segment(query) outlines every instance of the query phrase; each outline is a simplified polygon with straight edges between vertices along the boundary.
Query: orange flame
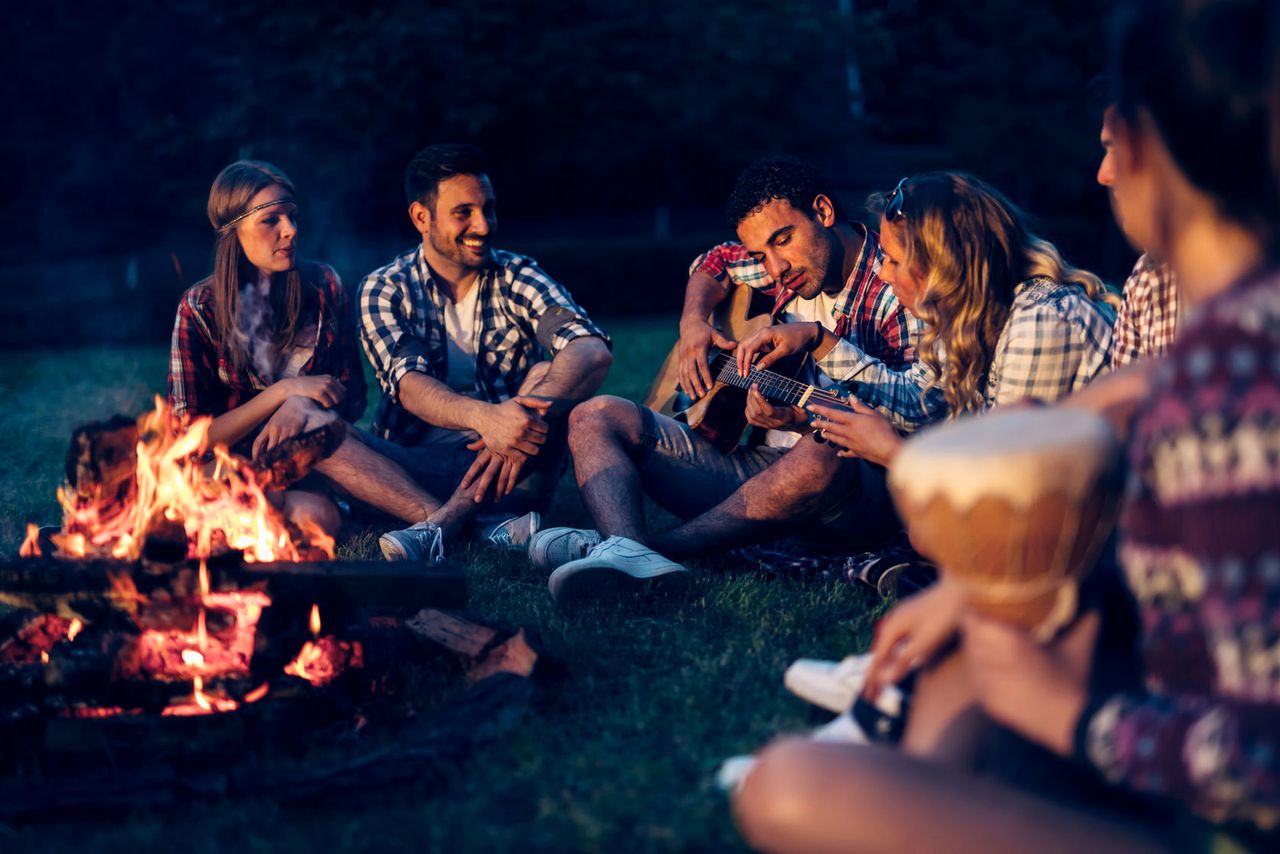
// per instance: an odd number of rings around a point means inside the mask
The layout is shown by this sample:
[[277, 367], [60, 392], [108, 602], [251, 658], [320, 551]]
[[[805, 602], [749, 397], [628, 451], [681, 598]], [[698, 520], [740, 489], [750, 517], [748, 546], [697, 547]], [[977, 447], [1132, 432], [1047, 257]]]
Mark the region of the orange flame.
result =
[[63, 532], [53, 537], [61, 556], [84, 557], [92, 550], [94, 554], [136, 561], [152, 521], [162, 518], [183, 523], [192, 555], [205, 557], [213, 553], [216, 535], [231, 549], [244, 551], [246, 561], [301, 560], [301, 549], [313, 547], [333, 557], [333, 539], [312, 526], [302, 528], [302, 542], [294, 542], [282, 517], [267, 498], [250, 463], [221, 446], [213, 447], [214, 464], [211, 469], [200, 462], [208, 448], [208, 432], [212, 419], [206, 416], [194, 419], [185, 430], [176, 433], [169, 428], [174, 419], [164, 400], [157, 396], [155, 410], [139, 418], [135, 477], [137, 489], [129, 507], [101, 506], [66, 485], [58, 488], [58, 499], [64, 511]]
[[37, 557], [42, 556], [39, 540], [39, 527], [33, 523], [28, 523], [26, 536], [20, 547], [19, 552], [19, 557]]
[[193, 697], [196, 705], [207, 712], [212, 711], [212, 705], [207, 697], [203, 694], [203, 679], [199, 676], [193, 677]]
[[257, 688], [251, 691], [244, 696], [244, 703], [249, 704], [257, 702], [267, 695], [269, 688], [269, 684], [265, 682]]
[[83, 628], [83, 624], [81, 620], [77, 618], [74, 618], [69, 625], [67, 631], [67, 639], [69, 642], [74, 640]]
[[201, 597], [209, 596], [210, 591], [210, 582], [206, 559], [202, 557], [199, 564], [198, 579], [199, 590]]
[[313, 637], [318, 638], [321, 630], [321, 621], [318, 604], [313, 604], [310, 614], [309, 625]]

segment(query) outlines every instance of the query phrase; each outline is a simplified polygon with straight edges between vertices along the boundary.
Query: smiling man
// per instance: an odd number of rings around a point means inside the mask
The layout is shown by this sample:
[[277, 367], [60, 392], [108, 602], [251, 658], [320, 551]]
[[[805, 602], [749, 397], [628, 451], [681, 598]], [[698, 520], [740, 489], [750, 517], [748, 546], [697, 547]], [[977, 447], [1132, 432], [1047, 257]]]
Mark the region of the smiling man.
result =
[[[685, 568], [671, 559], [750, 542], [794, 536], [837, 542], [848, 548], [869, 547], [896, 528], [882, 472], [860, 460], [840, 459], [831, 447], [802, 437], [808, 432], [805, 413], [796, 407], [773, 406], [754, 390], [747, 395], [746, 420], [765, 431], [762, 439], [724, 452], [688, 426], [625, 399], [605, 396], [588, 401], [570, 416], [570, 442], [578, 484], [598, 529], [551, 528], [533, 537], [529, 554], [535, 565], [551, 571], [550, 591], [558, 603], [587, 597], [602, 589], [635, 589], [687, 579]], [[773, 298], [772, 316], [776, 322], [820, 327], [854, 342], [897, 368], [910, 364], [919, 328], [878, 274], [882, 257], [876, 232], [844, 218], [828, 183], [811, 164], [784, 156], [755, 163], [740, 176], [726, 207], [742, 244], [722, 244], [695, 261], [687, 287], [679, 348], [681, 385], [695, 399], [709, 389], [708, 346], [735, 347], [707, 323], [708, 314], [729, 294], [730, 280], [761, 290]], [[650, 534], [644, 522], [642, 493], [686, 521], [671, 531]], [[806, 382], [824, 387], [830, 381], [808, 363]]]
[[384, 394], [372, 423], [379, 449], [405, 467], [436, 498], [451, 496], [440, 519], [384, 535], [379, 544], [387, 558], [420, 559], [443, 532], [452, 533], [487, 503], [488, 538], [501, 546], [522, 547], [541, 522], [537, 512], [546, 506], [558, 480], [564, 451], [562, 420], [575, 404], [598, 389], [611, 363], [609, 340], [561, 286], [544, 273], [533, 259], [491, 247], [496, 224], [496, 202], [484, 153], [471, 145], [443, 144], [423, 148], [408, 165], [405, 182], [410, 219], [422, 242], [365, 278], [360, 286], [361, 340]]

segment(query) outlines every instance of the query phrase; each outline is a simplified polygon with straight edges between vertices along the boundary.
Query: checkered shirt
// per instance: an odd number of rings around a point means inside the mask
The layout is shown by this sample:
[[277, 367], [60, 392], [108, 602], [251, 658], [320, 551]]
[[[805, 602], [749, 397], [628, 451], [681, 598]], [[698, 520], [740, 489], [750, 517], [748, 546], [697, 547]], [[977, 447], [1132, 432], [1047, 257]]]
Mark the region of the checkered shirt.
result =
[[1110, 360], [1113, 370], [1132, 363], [1141, 357], [1162, 355], [1170, 348], [1176, 335], [1180, 306], [1172, 270], [1165, 264], [1160, 264], [1143, 255], [1138, 260], [1123, 289], [1123, 302], [1116, 321]]
[[[447, 349], [444, 319], [446, 292], [436, 283], [420, 245], [364, 278], [359, 289], [360, 339], [384, 394], [375, 414], [372, 430], [382, 438], [412, 446], [425, 436], [430, 425], [402, 407], [399, 396], [400, 382], [409, 371], [419, 371], [443, 382], [447, 376]], [[595, 336], [609, 342], [608, 336], [596, 326], [562, 286], [545, 274], [533, 259], [506, 251], [493, 251], [493, 262], [479, 277], [476, 385], [481, 399], [494, 404], [514, 397], [531, 366], [544, 358], [544, 352], [558, 353], [573, 339]]]
[[[849, 339], [866, 352], [874, 355], [889, 366], [901, 369], [915, 360], [914, 346], [922, 329], [922, 323], [904, 310], [891, 289], [879, 276], [882, 254], [877, 233], [859, 223], [852, 223], [864, 236], [863, 246], [855, 263], [854, 269], [832, 311], [833, 327], [838, 336]], [[768, 274], [763, 263], [751, 257], [746, 248], [738, 242], [727, 242], [697, 257], [690, 266], [690, 274], [701, 272], [711, 276], [723, 284], [726, 278], [737, 284], [760, 290], [775, 299], [771, 315], [776, 318], [796, 296], [795, 292], [781, 288]]]
[[[217, 416], [241, 406], [271, 384], [247, 364], [234, 372], [215, 325], [212, 287], [206, 279], [188, 289], [180, 300], [172, 336], [168, 381], [168, 401], [175, 418], [207, 414]], [[301, 369], [300, 376], [330, 375], [345, 385], [347, 393], [340, 412], [347, 421], [357, 421], [364, 412], [367, 396], [365, 378], [357, 350], [354, 318], [344, 289], [335, 271], [327, 265], [303, 261], [299, 267], [309, 299], [304, 299], [305, 310], [318, 312], [317, 342], [311, 358]]]
[[[986, 408], [1027, 399], [1051, 402], [1085, 385], [1107, 366], [1115, 312], [1105, 303], [1091, 301], [1079, 286], [1037, 277], [1018, 285], [1008, 318], [1000, 334], [985, 382], [984, 403]], [[818, 363], [827, 375], [847, 386], [859, 400], [883, 413], [900, 430], [911, 431], [945, 415], [945, 396], [938, 385], [925, 391], [934, 375], [920, 360], [906, 370], [894, 370], [842, 339]]]

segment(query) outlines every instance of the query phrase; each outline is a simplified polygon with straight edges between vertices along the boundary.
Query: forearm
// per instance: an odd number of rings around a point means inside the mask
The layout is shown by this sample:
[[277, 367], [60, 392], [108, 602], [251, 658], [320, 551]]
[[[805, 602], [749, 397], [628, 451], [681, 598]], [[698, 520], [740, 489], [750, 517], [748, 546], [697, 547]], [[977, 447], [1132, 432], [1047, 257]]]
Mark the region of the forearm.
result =
[[210, 446], [221, 445], [232, 446], [249, 434], [271, 417], [284, 402], [286, 398], [282, 388], [277, 384], [267, 388], [240, 406], [214, 418], [208, 432], [208, 442]]
[[455, 392], [444, 383], [420, 371], [412, 371], [405, 374], [399, 384], [399, 400], [402, 407], [428, 424], [448, 430], [477, 430], [486, 411], [494, 405]]
[[545, 376], [528, 393], [533, 396], [554, 400], [548, 415], [554, 416], [564, 414], [578, 402], [590, 396], [600, 387], [612, 363], [611, 353], [603, 340], [593, 337], [581, 337], [569, 342], [552, 360]]

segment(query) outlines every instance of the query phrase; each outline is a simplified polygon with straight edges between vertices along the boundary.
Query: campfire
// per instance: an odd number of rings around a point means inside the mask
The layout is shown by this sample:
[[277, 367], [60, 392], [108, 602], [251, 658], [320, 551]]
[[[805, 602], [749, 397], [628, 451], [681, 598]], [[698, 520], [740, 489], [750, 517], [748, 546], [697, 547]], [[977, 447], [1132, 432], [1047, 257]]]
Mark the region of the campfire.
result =
[[[505, 632], [448, 610], [465, 604], [465, 576], [458, 565], [335, 559], [333, 538], [288, 524], [267, 493], [295, 482], [339, 446], [345, 429], [341, 424], [298, 436], [253, 462], [207, 444], [208, 419], [178, 424], [159, 400], [154, 411], [136, 420], [120, 416], [75, 430], [58, 499], [64, 515], [59, 529], [30, 528], [18, 558], [0, 558], [0, 818], [59, 814], [72, 807], [97, 810], [205, 795], [209, 789], [290, 799], [410, 777], [515, 723], [537, 694], [529, 675], [548, 672], [523, 632]], [[372, 718], [396, 729], [394, 743], [359, 760], [359, 774], [342, 765], [291, 772], [245, 760], [286, 747], [299, 753], [317, 731], [362, 732]], [[458, 661], [473, 688], [443, 705], [416, 706], [398, 691], [458, 671]]]

